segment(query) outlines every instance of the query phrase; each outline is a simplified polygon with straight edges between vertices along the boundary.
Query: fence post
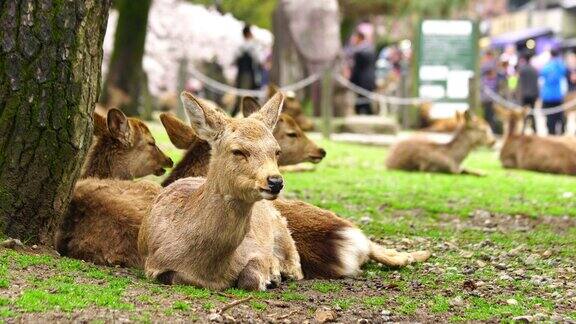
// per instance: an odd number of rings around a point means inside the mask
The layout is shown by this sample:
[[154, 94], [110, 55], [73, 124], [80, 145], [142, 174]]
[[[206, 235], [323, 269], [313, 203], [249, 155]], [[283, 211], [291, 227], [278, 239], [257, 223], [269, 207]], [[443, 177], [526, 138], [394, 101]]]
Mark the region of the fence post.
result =
[[331, 121], [333, 112], [332, 109], [333, 78], [332, 63], [324, 69], [322, 73], [321, 86], [321, 106], [322, 132], [324, 139], [329, 139], [331, 132]]

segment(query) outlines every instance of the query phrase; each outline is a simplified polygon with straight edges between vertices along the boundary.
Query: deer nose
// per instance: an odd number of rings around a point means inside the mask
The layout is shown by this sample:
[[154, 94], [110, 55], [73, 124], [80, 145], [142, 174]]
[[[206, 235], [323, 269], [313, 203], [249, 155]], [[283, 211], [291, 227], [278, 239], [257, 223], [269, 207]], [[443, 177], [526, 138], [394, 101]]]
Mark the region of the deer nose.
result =
[[326, 152], [322, 147], [321, 149], [320, 147], [319, 152], [322, 158], [324, 158], [326, 156]]
[[278, 194], [283, 188], [283, 178], [280, 176], [269, 176], [267, 179], [268, 186], [270, 190], [273, 194]]
[[171, 158], [167, 158], [165, 162], [165, 166], [171, 168], [172, 168], [174, 164], [173, 163], [172, 159]]

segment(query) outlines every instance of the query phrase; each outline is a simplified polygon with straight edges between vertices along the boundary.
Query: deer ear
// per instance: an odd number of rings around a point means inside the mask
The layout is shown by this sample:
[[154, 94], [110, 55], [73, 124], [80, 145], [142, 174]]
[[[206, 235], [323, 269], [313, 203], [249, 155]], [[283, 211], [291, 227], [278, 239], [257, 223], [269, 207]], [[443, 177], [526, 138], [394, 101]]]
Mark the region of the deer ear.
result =
[[473, 121], [473, 117], [471, 112], [470, 109], [468, 109], [464, 112], [463, 116], [464, 114], [464, 119], [467, 124], [469, 124]]
[[277, 92], [272, 98], [270, 98], [258, 112], [251, 116], [261, 121], [272, 131], [273, 131], [279, 118], [279, 117], [285, 97], [281, 92]]
[[273, 84], [275, 83], [270, 83], [268, 87], [268, 98], [272, 98], [276, 93], [280, 91], [280, 90], [277, 85]]
[[117, 109], [113, 108], [108, 111], [107, 118], [107, 126], [109, 131], [111, 135], [122, 143], [128, 145], [130, 142], [131, 131], [128, 119], [124, 113]]
[[107, 134], [109, 134], [108, 129], [107, 121], [106, 118], [95, 112], [93, 114], [94, 134], [96, 136], [103, 136]]
[[251, 97], [243, 97], [241, 103], [241, 110], [243, 117], [247, 117], [260, 110], [260, 105], [255, 98]]
[[183, 91], [180, 96], [182, 102], [191, 125], [193, 129], [198, 135], [202, 139], [209, 141], [211, 141], [215, 139], [219, 133], [223, 131], [229, 119], [220, 111], [216, 108], [187, 92]]
[[192, 127], [188, 125], [182, 121], [174, 115], [170, 113], [160, 113], [160, 119], [167, 133], [170, 140], [176, 148], [181, 149], [188, 149], [195, 140], [197, 136]]

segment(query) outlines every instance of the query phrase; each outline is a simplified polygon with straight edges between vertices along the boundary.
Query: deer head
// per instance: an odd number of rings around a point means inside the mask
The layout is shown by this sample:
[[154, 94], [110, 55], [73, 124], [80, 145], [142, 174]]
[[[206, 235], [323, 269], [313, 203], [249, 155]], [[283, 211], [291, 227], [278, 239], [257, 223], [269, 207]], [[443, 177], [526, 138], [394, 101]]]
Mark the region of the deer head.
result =
[[[314, 142], [310, 140], [302, 130], [294, 119], [286, 113], [282, 113], [276, 126], [273, 133], [282, 150], [280, 157], [278, 162], [280, 166], [295, 164], [308, 161], [308, 162], [319, 163], [326, 155], [326, 151], [322, 148], [318, 147]], [[244, 97], [241, 104], [242, 116], [247, 117], [259, 110], [260, 106], [254, 98], [248, 97]]]
[[283, 187], [283, 179], [278, 169], [277, 161], [280, 154], [280, 147], [274, 137], [272, 132], [278, 120], [284, 97], [281, 93], [276, 94], [263, 106], [261, 110], [247, 118], [235, 119], [228, 116], [210, 104], [199, 99], [187, 92], [182, 92], [181, 98], [192, 127], [198, 136], [209, 143], [212, 148], [211, 158], [208, 170], [206, 186], [212, 186], [219, 194], [236, 199], [253, 202], [263, 199], [273, 200], [277, 197]]
[[96, 160], [101, 156], [108, 159], [108, 163], [112, 168], [110, 177], [130, 179], [128, 178], [142, 177], [150, 174], [161, 175], [165, 173], [165, 168], [174, 166], [172, 160], [161, 151], [156, 144], [154, 138], [146, 125], [141, 121], [135, 118], [127, 118], [122, 111], [115, 109], [109, 109], [106, 119], [95, 112], [94, 117], [94, 134], [97, 139], [92, 154], [92, 158]]
[[460, 132], [464, 132], [469, 139], [470, 139], [473, 146], [492, 146], [495, 142], [495, 138], [491, 129], [488, 123], [483, 119], [479, 117], [472, 115], [468, 109], [463, 115], [464, 117], [464, 124], [461, 128]]

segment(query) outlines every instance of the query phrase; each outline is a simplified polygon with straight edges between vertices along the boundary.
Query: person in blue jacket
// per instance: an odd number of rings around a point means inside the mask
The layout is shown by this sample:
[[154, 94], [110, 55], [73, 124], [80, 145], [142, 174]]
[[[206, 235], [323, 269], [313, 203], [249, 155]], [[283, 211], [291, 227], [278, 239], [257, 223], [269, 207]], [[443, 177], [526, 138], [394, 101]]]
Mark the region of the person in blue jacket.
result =
[[[541, 69], [540, 74], [542, 81], [541, 93], [542, 107], [545, 114], [547, 108], [555, 107], [563, 104], [564, 96], [562, 85], [566, 81], [567, 69], [560, 56], [560, 51], [554, 48], [551, 52], [551, 60]], [[557, 113], [547, 115], [547, 123], [548, 133], [552, 135], [559, 135], [564, 132], [565, 122], [564, 112], [561, 111]]]

